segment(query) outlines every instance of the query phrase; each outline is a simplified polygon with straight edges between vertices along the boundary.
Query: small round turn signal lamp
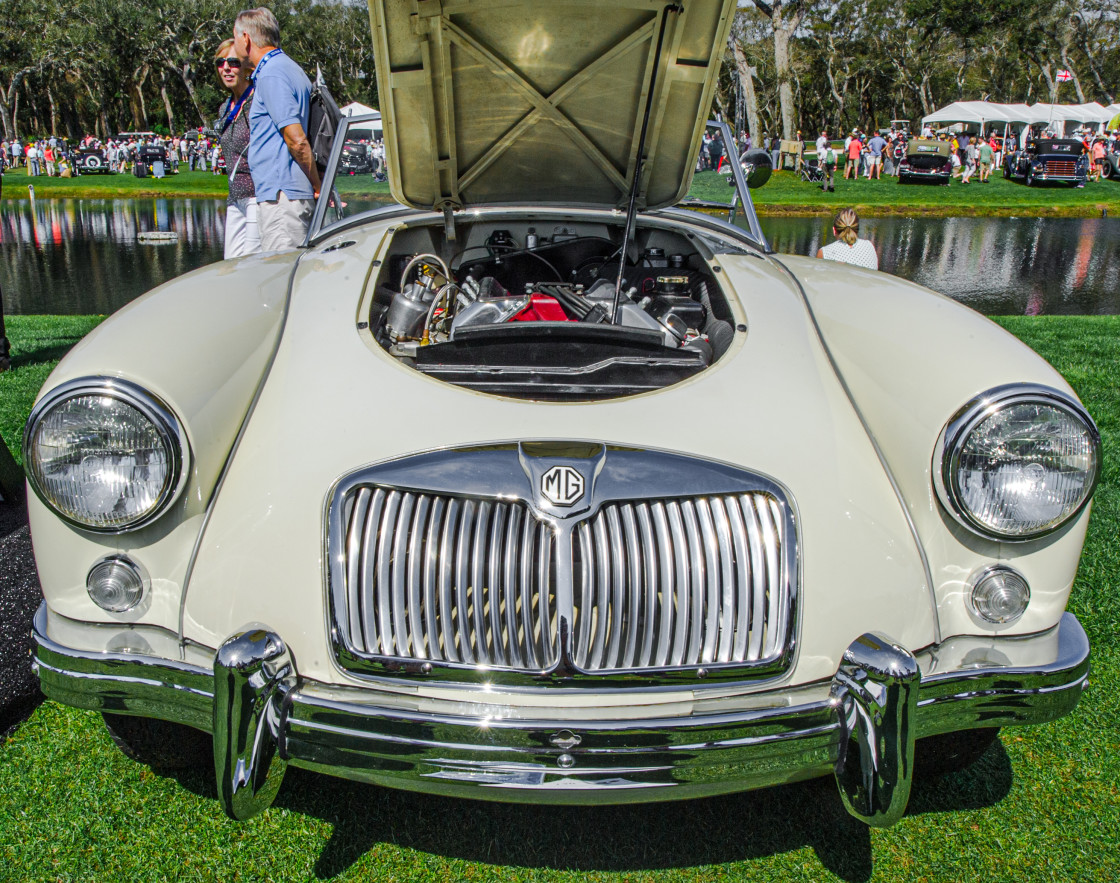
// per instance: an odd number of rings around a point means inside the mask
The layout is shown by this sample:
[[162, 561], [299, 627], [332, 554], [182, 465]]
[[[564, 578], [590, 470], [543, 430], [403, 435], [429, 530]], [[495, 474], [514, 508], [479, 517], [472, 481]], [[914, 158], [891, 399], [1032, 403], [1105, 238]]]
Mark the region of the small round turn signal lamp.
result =
[[992, 566], [980, 572], [975, 579], [970, 598], [971, 605], [976, 614], [986, 621], [994, 624], [1005, 625], [1017, 621], [1025, 611], [1030, 601], [1030, 589], [1025, 579], [1011, 568], [1000, 566]]
[[147, 581], [139, 566], [126, 556], [111, 556], [97, 562], [91, 569], [87, 577], [87, 591], [91, 599], [101, 608], [109, 612], [121, 613], [132, 609], [139, 604], [143, 596]]

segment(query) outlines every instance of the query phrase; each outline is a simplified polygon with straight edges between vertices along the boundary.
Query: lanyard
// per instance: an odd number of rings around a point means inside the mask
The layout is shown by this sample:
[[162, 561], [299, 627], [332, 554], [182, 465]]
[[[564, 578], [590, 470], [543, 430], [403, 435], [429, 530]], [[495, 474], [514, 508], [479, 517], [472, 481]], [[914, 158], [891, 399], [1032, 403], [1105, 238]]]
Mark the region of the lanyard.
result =
[[281, 52], [280, 48], [276, 48], [271, 50], [263, 56], [256, 66], [252, 76], [253, 81], [255, 82], [264, 69], [268, 61], [274, 56]]
[[232, 105], [230, 110], [225, 119], [220, 135], [223, 134], [236, 119], [242, 110], [245, 103], [250, 97], [255, 87], [255, 83], [250, 83], [235, 105]]

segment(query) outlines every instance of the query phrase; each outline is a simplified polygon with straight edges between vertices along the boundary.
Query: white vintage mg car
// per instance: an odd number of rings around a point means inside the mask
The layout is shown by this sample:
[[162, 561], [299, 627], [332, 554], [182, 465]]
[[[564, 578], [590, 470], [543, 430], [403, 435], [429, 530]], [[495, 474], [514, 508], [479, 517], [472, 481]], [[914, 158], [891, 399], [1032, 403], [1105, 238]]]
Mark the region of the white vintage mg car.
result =
[[736, 162], [723, 218], [684, 207], [736, 1], [550, 3], [474, 0], [372, 0], [372, 20], [394, 206], [373, 206], [358, 175], [326, 185], [305, 248], [210, 266], [160, 287], [102, 324], [64, 359], [40, 394], [24, 438], [34, 543], [46, 601], [34, 621], [38, 675], [52, 700], [101, 711], [119, 744], [138, 758], [191, 758], [201, 734], [226, 812], [242, 820], [268, 807], [288, 765], [381, 785], [488, 800], [592, 804], [692, 798], [833, 774], [849, 811], [873, 826], [893, 823], [905, 811], [915, 766], [974, 758], [1002, 726], [1048, 722], [1073, 710], [1086, 683], [1090, 652], [1080, 623], [1066, 611], [1100, 465], [1099, 433], [1067, 383], [1038, 356], [969, 308], [883, 273], [771, 253]]

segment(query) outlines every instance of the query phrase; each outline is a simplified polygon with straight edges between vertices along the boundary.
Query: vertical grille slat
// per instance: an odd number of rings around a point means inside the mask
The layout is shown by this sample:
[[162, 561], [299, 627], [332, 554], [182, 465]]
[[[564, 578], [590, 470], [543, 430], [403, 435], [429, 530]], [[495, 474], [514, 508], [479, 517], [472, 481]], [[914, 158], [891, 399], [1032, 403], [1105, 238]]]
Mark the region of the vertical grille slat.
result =
[[691, 560], [687, 535], [679, 504], [673, 501], [667, 507], [672, 540], [674, 567], [673, 593], [671, 602], [674, 612], [674, 626], [673, 647], [670, 659], [671, 665], [680, 665], [685, 662], [691, 614], [689, 575]]
[[721, 589], [718, 629], [719, 633], [716, 661], [723, 663], [730, 661], [734, 636], [735, 590], [734, 566], [735, 561], [731, 537], [730, 522], [722, 499], [714, 498], [711, 502], [711, 510], [716, 531], [719, 555], [720, 571], [719, 585]]
[[367, 488], [361, 488], [354, 498], [347, 530], [346, 550], [347, 562], [347, 590], [348, 624], [351, 643], [355, 646], [366, 649], [365, 641], [363, 637], [361, 616], [362, 610], [360, 569], [362, 564], [361, 547], [372, 492]]
[[[361, 573], [365, 586], [373, 585], [376, 579], [377, 569], [377, 560], [376, 549], [383, 508], [387, 495], [384, 490], [378, 489], [373, 493], [363, 532], [361, 557], [362, 561]], [[366, 652], [379, 652], [379, 633], [377, 619], [377, 599], [373, 594], [365, 590], [364, 585], [360, 592], [361, 619], [363, 634], [363, 646]]]
[[509, 664], [515, 668], [523, 668], [524, 664], [518, 632], [517, 610], [520, 596], [518, 576], [519, 555], [525, 554], [525, 550], [518, 541], [521, 527], [522, 511], [521, 507], [511, 507], [506, 529], [505, 548], [503, 558], [503, 589], [508, 648], [510, 656]]
[[762, 654], [765, 621], [764, 616], [766, 600], [766, 580], [765, 561], [762, 549], [761, 530], [752, 498], [748, 496], [742, 496], [740, 503], [746, 524], [748, 540], [751, 552], [752, 571], [751, 590], [752, 607], [748, 651], [748, 656], [753, 657]]
[[626, 568], [628, 579], [626, 588], [629, 600], [625, 630], [625, 644], [622, 657], [619, 663], [620, 667], [637, 667], [639, 664], [636, 653], [643, 596], [641, 558], [637, 525], [633, 505], [625, 505], [620, 508], [625, 538]]
[[[350, 488], [337, 523], [337, 574], [345, 583], [331, 596], [346, 607], [335, 612], [338, 630], [358, 654], [395, 660], [410, 659], [526, 671], [549, 670], [559, 661], [557, 579], [570, 580], [572, 660], [579, 670], [590, 673], [769, 663], [780, 658], [793, 624], [786, 511], [772, 493], [762, 492], [606, 502], [569, 528], [541, 520], [528, 505], [515, 499], [480, 499], [367, 484]], [[570, 567], [555, 559], [560, 549], [571, 550]], [[571, 539], [557, 543], [553, 531], [562, 531]]]
[[719, 552], [709, 500], [703, 500], [696, 503], [696, 509], [700, 526], [700, 544], [703, 552], [705, 572], [705, 600], [704, 632], [701, 661], [707, 663], [715, 662], [719, 634], [718, 630], [720, 610], [720, 585]]
[[408, 552], [407, 599], [408, 609], [408, 623], [413, 655], [424, 660], [429, 654], [426, 644], [423, 620], [425, 594], [423, 588], [421, 577], [424, 562], [422, 549], [426, 533], [431, 498], [422, 495], [417, 500], [412, 524], [409, 531]]
[[392, 607], [391, 611], [393, 638], [396, 648], [396, 655], [416, 655], [414, 647], [410, 647], [406, 598], [408, 571], [407, 564], [407, 548], [416, 498], [412, 495], [403, 495], [397, 517], [392, 527], [393, 534], [391, 568], [392, 576]]
[[618, 507], [611, 506], [606, 509], [606, 520], [605, 525], [610, 558], [611, 612], [609, 624], [609, 640], [606, 657], [608, 667], [613, 668], [622, 667], [623, 663], [620, 659], [620, 646], [624, 627], [623, 618], [624, 596], [626, 589], [625, 581], [624, 550], [620, 542], [622, 538]]
[[505, 525], [506, 507], [496, 506], [493, 512], [491, 522], [487, 564], [488, 568], [486, 598], [490, 622], [490, 659], [495, 664], [506, 666], [510, 665], [508, 646], [502, 635], [502, 606], [501, 602], [503, 565], [502, 554], [502, 541]]
[[690, 576], [689, 593], [690, 611], [689, 632], [686, 655], [682, 661], [686, 664], [694, 664], [700, 660], [703, 620], [703, 612], [706, 571], [697, 517], [692, 500], [686, 500], [681, 505], [686, 530], [689, 556], [689, 572]]
[[523, 522], [521, 547], [523, 551], [520, 564], [519, 590], [521, 609], [522, 632], [521, 641], [526, 650], [526, 659], [531, 669], [539, 669], [544, 667], [541, 659], [537, 654], [534, 642], [533, 587], [536, 531], [536, 524], [532, 518], [526, 517]]
[[643, 572], [642, 576], [645, 586], [644, 624], [642, 638], [641, 652], [637, 662], [639, 667], [651, 666], [657, 617], [658, 578], [660, 573], [660, 563], [664, 555], [658, 555], [648, 505], [642, 503], [637, 509], [641, 538]]
[[431, 514], [427, 527], [423, 567], [422, 590], [425, 599], [424, 618], [424, 626], [429, 658], [440, 661], [444, 660], [440, 642], [439, 592], [438, 588], [439, 560], [438, 552], [446, 504], [442, 497], [436, 497], [432, 503]]

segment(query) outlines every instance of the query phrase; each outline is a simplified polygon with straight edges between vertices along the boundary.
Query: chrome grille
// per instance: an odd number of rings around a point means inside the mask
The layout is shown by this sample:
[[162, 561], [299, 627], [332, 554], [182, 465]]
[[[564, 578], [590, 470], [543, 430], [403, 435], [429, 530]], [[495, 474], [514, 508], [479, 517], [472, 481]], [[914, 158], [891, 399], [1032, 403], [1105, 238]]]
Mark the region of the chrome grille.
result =
[[348, 632], [350, 645], [359, 653], [383, 657], [481, 665], [532, 671], [550, 668], [558, 661], [553, 530], [535, 518], [525, 504], [416, 493], [373, 486], [358, 486], [348, 494], [344, 551], [345, 611], [337, 625]]
[[1076, 160], [1065, 160], [1047, 159], [1045, 162], [1046, 175], [1065, 176], [1072, 176], [1076, 175]]
[[580, 523], [573, 532], [574, 578], [574, 661], [581, 670], [591, 672], [751, 662], [774, 658], [785, 645], [790, 622], [790, 601], [784, 565], [784, 522], [776, 500], [767, 494], [754, 493], [687, 499], [606, 504], [593, 519]]

